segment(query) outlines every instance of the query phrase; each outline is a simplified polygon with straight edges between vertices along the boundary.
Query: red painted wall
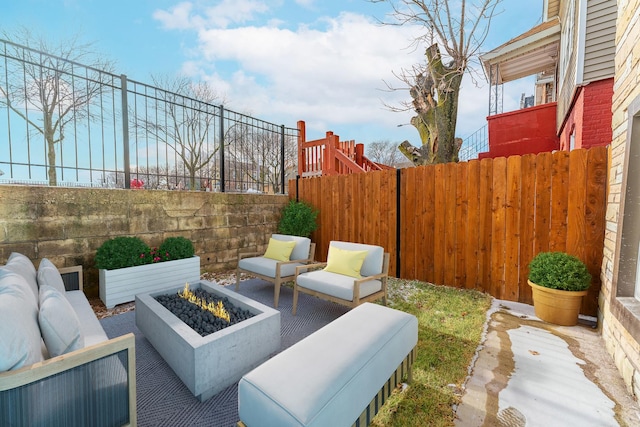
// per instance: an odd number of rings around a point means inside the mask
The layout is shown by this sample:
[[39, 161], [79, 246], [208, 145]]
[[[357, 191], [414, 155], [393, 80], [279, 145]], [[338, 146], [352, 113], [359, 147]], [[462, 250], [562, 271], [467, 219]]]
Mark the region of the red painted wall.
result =
[[588, 148], [596, 146], [602, 146], [610, 144], [612, 139], [612, 112], [613, 78], [590, 83], [578, 89], [573, 105], [566, 117], [560, 133], [560, 149], [568, 151], [570, 147], [571, 135], [574, 134], [574, 148]]
[[536, 154], [542, 152], [550, 152], [559, 148], [559, 140], [556, 134], [556, 103], [549, 103], [533, 107], [487, 117], [489, 138], [489, 152], [479, 154], [480, 158], [506, 157], [512, 155]]

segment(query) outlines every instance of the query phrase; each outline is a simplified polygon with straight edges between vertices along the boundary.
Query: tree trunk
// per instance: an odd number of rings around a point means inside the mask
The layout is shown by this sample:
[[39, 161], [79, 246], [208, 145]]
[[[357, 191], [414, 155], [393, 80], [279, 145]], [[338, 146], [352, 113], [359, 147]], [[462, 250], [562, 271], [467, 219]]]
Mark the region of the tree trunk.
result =
[[464, 69], [453, 62], [447, 66], [443, 64], [438, 45], [434, 44], [426, 50], [428, 74], [416, 76], [416, 82], [410, 92], [414, 100], [413, 104], [417, 115], [411, 119], [411, 124], [418, 130], [422, 144], [421, 148], [413, 147], [407, 140], [399, 146], [400, 151], [416, 165], [452, 162], [457, 162], [461, 141], [455, 137], [458, 103], [458, 97]]

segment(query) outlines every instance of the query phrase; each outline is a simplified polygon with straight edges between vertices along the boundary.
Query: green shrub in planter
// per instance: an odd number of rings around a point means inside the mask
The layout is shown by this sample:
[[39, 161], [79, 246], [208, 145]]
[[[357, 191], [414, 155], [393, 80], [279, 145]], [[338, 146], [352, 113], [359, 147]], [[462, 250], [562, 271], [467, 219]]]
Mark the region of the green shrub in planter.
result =
[[529, 265], [530, 272], [528, 279], [535, 284], [544, 287], [554, 289], [570, 291], [583, 291], [590, 287], [592, 278], [585, 264], [578, 258], [563, 252], [541, 252], [533, 258]]
[[96, 268], [110, 270], [152, 263], [152, 259], [149, 246], [140, 239], [136, 237], [119, 236], [104, 242], [98, 249], [96, 253], [95, 260]]
[[177, 237], [169, 237], [165, 239], [158, 249], [158, 256], [162, 257], [162, 260], [175, 260], [189, 258], [195, 255], [195, 251], [192, 242], [184, 237], [179, 236]]
[[316, 219], [319, 211], [313, 209], [313, 207], [303, 202], [296, 202], [295, 200], [291, 200], [287, 206], [283, 209], [281, 218], [278, 225], [278, 232], [284, 234], [305, 237], [309, 237], [313, 231], [317, 230], [317, 224]]

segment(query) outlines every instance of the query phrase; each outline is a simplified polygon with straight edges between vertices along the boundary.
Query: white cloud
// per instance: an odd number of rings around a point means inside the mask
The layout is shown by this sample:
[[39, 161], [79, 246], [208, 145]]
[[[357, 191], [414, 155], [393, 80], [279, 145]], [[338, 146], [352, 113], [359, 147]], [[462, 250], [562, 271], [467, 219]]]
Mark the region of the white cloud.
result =
[[[215, 7], [198, 11], [187, 8], [184, 3], [170, 10], [175, 28], [185, 28], [177, 24], [190, 24], [197, 35], [197, 44], [192, 50], [198, 53], [182, 68], [189, 74], [209, 81], [230, 100], [228, 108], [291, 127], [299, 120], [306, 120], [308, 129], [323, 134], [326, 130], [347, 129], [376, 129], [367, 135], [339, 135], [345, 139], [364, 138], [365, 142], [398, 136], [398, 140], [409, 138], [416, 144], [419, 135], [410, 127], [397, 128], [398, 124], [408, 123], [413, 112], [393, 113], [382, 104], [396, 105], [411, 100], [407, 90], [388, 92], [384, 81], [399, 87], [404, 85], [393, 74], [425, 61], [423, 52], [407, 48], [416, 35], [421, 34], [421, 28], [405, 26], [380, 26], [371, 18], [359, 14], [344, 12], [335, 17], [326, 17], [291, 28], [281, 28], [282, 21], [273, 19], [262, 25], [236, 25], [231, 28], [230, 24], [248, 22], [267, 11], [265, 2], [246, 0], [224, 0]], [[477, 89], [467, 75], [460, 98], [457, 134], [464, 137], [485, 125], [488, 108], [488, 86]], [[299, 4], [310, 6], [313, 1], [297, 0]]]

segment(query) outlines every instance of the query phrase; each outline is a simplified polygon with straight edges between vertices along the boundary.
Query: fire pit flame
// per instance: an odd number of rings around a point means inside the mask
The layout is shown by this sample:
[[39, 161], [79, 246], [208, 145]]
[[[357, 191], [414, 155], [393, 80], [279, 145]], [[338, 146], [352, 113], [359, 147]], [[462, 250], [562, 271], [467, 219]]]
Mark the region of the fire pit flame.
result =
[[211, 312], [215, 316], [224, 320], [227, 322], [230, 322], [230, 315], [224, 307], [222, 301], [218, 301], [218, 303], [211, 302], [207, 303], [207, 301], [197, 297], [194, 293], [189, 290], [189, 283], [187, 282], [182, 292], [178, 292], [179, 296], [187, 301], [196, 305], [202, 309]]

